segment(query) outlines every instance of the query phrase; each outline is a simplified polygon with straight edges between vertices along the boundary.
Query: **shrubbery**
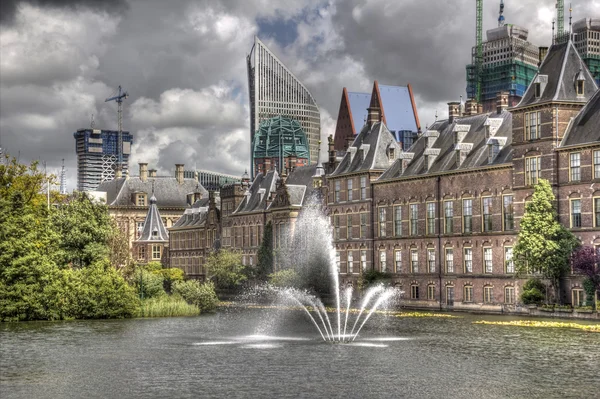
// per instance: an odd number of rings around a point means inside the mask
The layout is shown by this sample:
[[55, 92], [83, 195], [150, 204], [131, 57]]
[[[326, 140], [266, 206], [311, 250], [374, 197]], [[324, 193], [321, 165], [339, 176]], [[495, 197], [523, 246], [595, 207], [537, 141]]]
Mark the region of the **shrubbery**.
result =
[[524, 304], [540, 304], [545, 299], [546, 295], [546, 288], [542, 281], [538, 279], [529, 279], [523, 286], [523, 291], [521, 295], [521, 299]]
[[176, 281], [173, 285], [173, 290], [174, 294], [180, 295], [186, 302], [199, 308], [201, 312], [210, 312], [215, 310], [219, 301], [215, 292], [215, 285], [211, 282], [201, 283], [195, 280], [188, 280], [186, 281]]
[[298, 273], [293, 269], [283, 269], [269, 275], [268, 278], [270, 284], [276, 287], [300, 287], [302, 282], [300, 277]]

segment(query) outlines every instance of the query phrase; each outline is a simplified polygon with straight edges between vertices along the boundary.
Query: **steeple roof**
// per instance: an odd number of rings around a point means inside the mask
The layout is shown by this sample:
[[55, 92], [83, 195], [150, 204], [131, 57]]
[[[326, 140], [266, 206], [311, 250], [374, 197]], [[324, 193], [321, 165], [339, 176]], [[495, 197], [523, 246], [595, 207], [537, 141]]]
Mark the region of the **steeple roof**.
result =
[[[520, 102], [516, 108], [542, 103], [554, 101], [559, 102], [573, 102], [586, 103], [598, 88], [590, 72], [578, 53], [571, 40], [566, 42], [555, 44], [549, 50], [540, 67], [538, 72], [532, 81]], [[577, 95], [576, 83], [577, 79], [586, 81], [584, 95]], [[539, 83], [539, 92], [536, 94], [536, 87]]]
[[160, 242], [164, 242], [168, 241], [168, 233], [164, 225], [157, 206], [157, 200], [153, 193], [149, 201], [150, 206], [144, 222], [144, 225], [142, 233], [140, 237], [137, 241]]

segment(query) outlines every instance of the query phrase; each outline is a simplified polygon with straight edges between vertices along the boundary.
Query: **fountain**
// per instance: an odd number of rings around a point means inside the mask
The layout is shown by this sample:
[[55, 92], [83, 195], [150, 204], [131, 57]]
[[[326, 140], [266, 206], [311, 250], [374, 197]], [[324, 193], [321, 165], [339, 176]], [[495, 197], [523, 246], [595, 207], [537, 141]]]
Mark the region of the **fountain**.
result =
[[[315, 295], [307, 291], [296, 288], [269, 288], [276, 292], [282, 300], [287, 301], [291, 304], [301, 307], [317, 330], [324, 341], [329, 342], [344, 343], [353, 342], [357, 337], [365, 324], [377, 310], [393, 297], [402, 294], [399, 290], [379, 285], [368, 288], [364, 294], [360, 308], [353, 323], [350, 316], [353, 292], [354, 288], [350, 285], [344, 289], [339, 282], [339, 272], [336, 260], [336, 251], [332, 242], [332, 227], [327, 216], [322, 213], [320, 202], [317, 198], [312, 198], [304, 208], [296, 223], [293, 233], [287, 232], [285, 237], [277, 241], [284, 244], [275, 250], [278, 265], [282, 268], [290, 268], [296, 270], [302, 280], [312, 286], [319, 285], [323, 288], [323, 281], [330, 281], [330, 288], [335, 299], [335, 306], [334, 310], [336, 320], [332, 323], [329, 313], [321, 300]], [[349, 318], [353, 328], [349, 330]], [[345, 304], [342, 309], [342, 298]], [[345, 319], [342, 323], [342, 314]]]

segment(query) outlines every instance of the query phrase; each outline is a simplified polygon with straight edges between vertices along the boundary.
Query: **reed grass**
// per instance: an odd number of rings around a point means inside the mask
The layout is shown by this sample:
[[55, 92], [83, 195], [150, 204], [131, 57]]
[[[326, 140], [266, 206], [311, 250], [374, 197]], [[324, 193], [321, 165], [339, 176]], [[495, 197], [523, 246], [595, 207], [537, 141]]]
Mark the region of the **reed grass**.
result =
[[195, 316], [200, 314], [200, 310], [197, 306], [188, 304], [184, 299], [176, 295], [163, 295], [158, 297], [142, 300], [140, 308], [140, 317], [167, 317], [190, 316]]

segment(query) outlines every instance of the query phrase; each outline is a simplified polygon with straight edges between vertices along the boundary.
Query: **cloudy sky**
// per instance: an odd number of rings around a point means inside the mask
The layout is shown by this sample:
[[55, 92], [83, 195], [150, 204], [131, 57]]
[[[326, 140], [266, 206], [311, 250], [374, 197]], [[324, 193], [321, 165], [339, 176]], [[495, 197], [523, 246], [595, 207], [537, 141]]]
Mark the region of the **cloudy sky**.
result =
[[[373, 80], [390, 85], [412, 84], [422, 125], [433, 122], [436, 109], [441, 118], [446, 116], [446, 103], [465, 94], [464, 66], [470, 61], [470, 49], [474, 42], [475, 8], [473, 0], [169, 0], [32, 0], [20, 1], [2, 0], [0, 14], [0, 145], [24, 161], [44, 159], [52, 171], [58, 171], [63, 157], [68, 171], [69, 190], [76, 186], [76, 159], [72, 132], [89, 126], [92, 113], [97, 128], [117, 129], [116, 104], [103, 102], [121, 85], [131, 94], [124, 104], [124, 129], [135, 134], [131, 168], [137, 172], [137, 162], [145, 161], [164, 174], [171, 174], [176, 164], [240, 175], [249, 163], [249, 118], [245, 58], [252, 45], [254, 35], [258, 35], [307, 86], [320, 106], [323, 138], [334, 132], [342, 88], [370, 92]], [[533, 44], [549, 46], [555, 0], [506, 0], [505, 21], [527, 27]], [[573, 20], [600, 16], [600, 0], [574, 0]], [[496, 27], [499, 0], [485, 0], [484, 29]]]

